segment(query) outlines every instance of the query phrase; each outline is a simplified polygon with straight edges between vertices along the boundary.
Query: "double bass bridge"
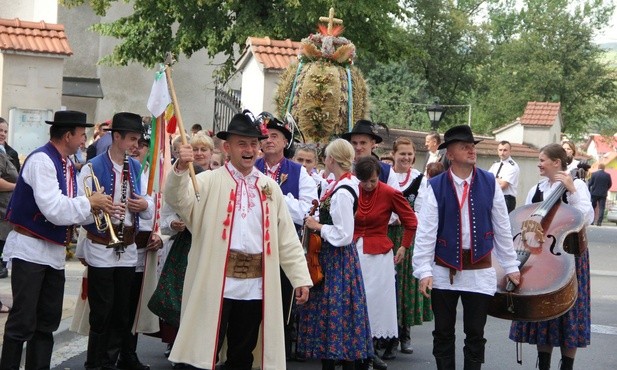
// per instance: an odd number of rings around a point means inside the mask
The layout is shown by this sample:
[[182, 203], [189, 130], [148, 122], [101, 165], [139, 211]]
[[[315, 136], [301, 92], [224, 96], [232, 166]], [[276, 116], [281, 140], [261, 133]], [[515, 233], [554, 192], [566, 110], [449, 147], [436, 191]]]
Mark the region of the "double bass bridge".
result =
[[[522, 222], [521, 229], [521, 238], [526, 248], [534, 248], [541, 247], [545, 240], [543, 227], [538, 221], [531, 219], [527, 219]], [[532, 240], [528, 239], [530, 234], [534, 237]], [[530, 245], [530, 241], [535, 241], [534, 245]]]

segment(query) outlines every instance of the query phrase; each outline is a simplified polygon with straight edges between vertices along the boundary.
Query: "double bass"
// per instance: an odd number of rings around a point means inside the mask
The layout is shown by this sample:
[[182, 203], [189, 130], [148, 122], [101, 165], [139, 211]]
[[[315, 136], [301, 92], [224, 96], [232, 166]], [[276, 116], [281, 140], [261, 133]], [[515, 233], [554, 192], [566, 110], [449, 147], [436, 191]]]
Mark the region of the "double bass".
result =
[[[320, 284], [324, 278], [323, 271], [319, 261], [319, 254], [321, 250], [322, 240], [320, 236], [305, 226], [304, 227], [302, 241], [303, 247], [306, 252], [306, 257], [310, 276], [314, 286]], [[308, 215], [313, 217], [319, 205], [318, 201], [314, 199], [312, 203], [313, 205]]]
[[559, 183], [558, 188], [549, 196], [541, 202], [527, 205], [515, 209], [510, 215], [513, 242], [520, 265], [521, 280], [519, 285], [515, 286], [505, 278], [505, 272], [493, 258], [493, 266], [497, 273], [497, 290], [489, 309], [489, 315], [509, 320], [532, 321], [542, 321], [558, 317], [572, 308], [577, 298], [578, 288], [576, 274], [575, 255], [584, 252], [587, 246], [585, 223], [584, 215], [575, 208], [561, 201], [566, 191], [565, 185]]

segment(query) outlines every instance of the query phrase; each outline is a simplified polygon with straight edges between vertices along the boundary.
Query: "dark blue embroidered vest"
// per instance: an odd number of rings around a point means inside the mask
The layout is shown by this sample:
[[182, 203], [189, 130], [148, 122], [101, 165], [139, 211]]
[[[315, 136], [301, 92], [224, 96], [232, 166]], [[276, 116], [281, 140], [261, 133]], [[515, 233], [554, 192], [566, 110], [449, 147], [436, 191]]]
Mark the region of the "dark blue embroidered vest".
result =
[[[25, 182], [22, 176], [19, 176], [11, 198], [7, 207], [7, 220], [13, 224], [21, 226], [39, 237], [53, 243], [61, 245], [65, 245], [70, 242], [72, 235], [73, 225], [56, 225], [48, 221], [42, 213], [35, 202], [32, 187]], [[67, 185], [67, 176], [64, 171], [62, 156], [49, 141], [47, 144], [33, 151], [26, 160], [25, 165], [32, 154], [42, 152], [49, 156], [53, 163], [56, 169], [56, 176], [61, 191], [64, 196], [68, 196]], [[77, 195], [76, 176], [75, 171], [68, 175], [71, 176], [73, 185], [72, 194]], [[48, 191], [56, 191], [53, 189], [48, 189]]]
[[[450, 170], [439, 175], [429, 180], [438, 204], [439, 220], [435, 250], [435, 257], [448, 266], [458, 270], [462, 270], [462, 250], [461, 217], [458, 198]], [[495, 175], [481, 169], [475, 168], [470, 184], [468, 201], [471, 225], [470, 235], [471, 241], [471, 262], [475, 263], [491, 252], [493, 247], [493, 231], [491, 214], [495, 189]]]
[[389, 164], [385, 163], [380, 161], [379, 163], [381, 168], [381, 171], [379, 176], [379, 180], [384, 183], [387, 184], [388, 182], [388, 178], [390, 173], [391, 167]]
[[[280, 168], [277, 172], [277, 177], [275, 180], [280, 187], [284, 195], [291, 193], [295, 199], [299, 199], [299, 181], [302, 165], [301, 165], [286, 158], [284, 158], [280, 164]], [[259, 158], [256, 162], [255, 166], [261, 173], [267, 174], [265, 161], [263, 158]], [[286, 177], [281, 175], [286, 174]]]
[[[115, 194], [115, 172], [113, 169], [113, 165], [109, 157], [108, 152], [104, 152], [91, 160], [93, 170], [94, 174], [98, 179], [100, 186], [105, 188], [105, 193], [111, 195]], [[129, 156], [130, 182], [130, 188], [128, 191], [127, 198], [132, 197], [132, 193], [141, 194], [141, 189], [140, 182], [134, 180], [138, 179], [141, 170], [141, 166], [139, 162], [133, 158]], [[108, 232], [99, 232], [94, 223], [83, 226], [86, 230], [100, 237], [106, 237]], [[135, 227], [135, 232], [139, 231], [139, 218], [137, 213], [132, 213], [132, 222]], [[93, 185], [90, 186], [94, 189]]]

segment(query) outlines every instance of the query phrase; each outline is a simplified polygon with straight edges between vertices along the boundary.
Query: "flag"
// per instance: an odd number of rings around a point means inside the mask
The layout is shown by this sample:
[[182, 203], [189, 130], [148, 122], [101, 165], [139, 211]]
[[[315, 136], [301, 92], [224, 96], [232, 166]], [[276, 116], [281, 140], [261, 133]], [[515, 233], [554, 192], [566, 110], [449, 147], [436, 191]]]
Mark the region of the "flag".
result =
[[147, 108], [151, 113], [153, 117], [158, 117], [164, 112], [167, 107], [172, 101], [169, 92], [167, 82], [165, 75], [165, 66], [161, 65], [161, 69], [156, 73], [155, 78], [147, 104]]
[[147, 108], [153, 116], [151, 129], [150, 148], [150, 152], [148, 156], [150, 169], [148, 181], [147, 194], [151, 195], [155, 203], [153, 231], [157, 232], [159, 228], [159, 223], [161, 203], [162, 197], [161, 196], [166, 175], [171, 167], [170, 156], [170, 139], [166, 129], [166, 122], [165, 118], [166, 114], [173, 105], [169, 92], [165, 72], [165, 66], [161, 65], [160, 71], [156, 72], [150, 95], [147, 104]]

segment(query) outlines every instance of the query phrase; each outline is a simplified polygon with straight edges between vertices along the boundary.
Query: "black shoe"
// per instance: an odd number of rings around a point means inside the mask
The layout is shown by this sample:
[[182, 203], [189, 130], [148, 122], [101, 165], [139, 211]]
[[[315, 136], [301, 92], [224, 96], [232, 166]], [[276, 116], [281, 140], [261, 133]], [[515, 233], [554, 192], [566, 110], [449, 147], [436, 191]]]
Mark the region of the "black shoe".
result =
[[150, 370], [150, 366], [142, 364], [139, 360], [136, 353], [133, 353], [128, 355], [121, 354], [119, 359], [117, 363], [117, 368], [123, 370]]
[[388, 366], [384, 361], [377, 356], [376, 356], [372, 359], [373, 363], [373, 369], [380, 370], [387, 370]]
[[406, 340], [401, 342], [401, 348], [400, 352], [406, 354], [412, 354], [413, 352], [413, 348], [411, 342], [411, 340]]
[[8, 269], [5, 267], [1, 267], [0, 270], [0, 278], [7, 278], [9, 274], [8, 273]]
[[391, 349], [386, 349], [386, 350], [381, 357], [384, 360], [392, 360], [396, 358], [396, 356]]

